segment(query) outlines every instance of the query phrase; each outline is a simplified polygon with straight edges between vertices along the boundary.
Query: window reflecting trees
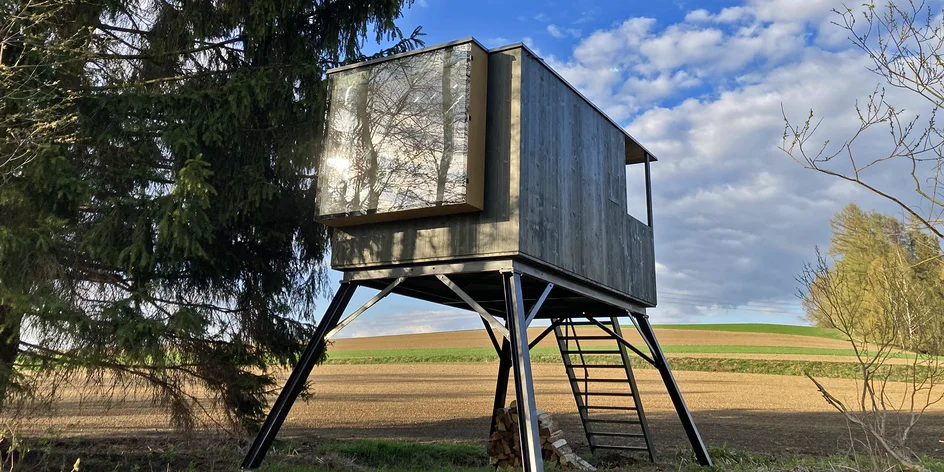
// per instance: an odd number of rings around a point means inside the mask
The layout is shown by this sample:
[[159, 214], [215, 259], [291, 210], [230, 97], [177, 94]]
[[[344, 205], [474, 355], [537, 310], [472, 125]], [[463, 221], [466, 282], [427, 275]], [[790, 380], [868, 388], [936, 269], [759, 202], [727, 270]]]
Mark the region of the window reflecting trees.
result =
[[471, 44], [463, 44], [335, 73], [330, 76], [329, 89], [330, 98], [327, 137], [319, 175], [319, 215], [324, 216], [383, 213], [466, 203], [469, 112], [469, 95], [471, 75]]

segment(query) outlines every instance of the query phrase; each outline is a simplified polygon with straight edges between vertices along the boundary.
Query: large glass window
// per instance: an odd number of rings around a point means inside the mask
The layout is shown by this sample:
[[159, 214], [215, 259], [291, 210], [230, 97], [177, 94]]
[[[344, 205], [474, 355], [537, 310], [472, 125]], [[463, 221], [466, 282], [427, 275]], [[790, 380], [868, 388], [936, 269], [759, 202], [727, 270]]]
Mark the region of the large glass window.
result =
[[319, 179], [319, 214], [323, 217], [385, 213], [466, 203], [471, 64], [471, 44], [463, 44], [333, 73], [329, 77], [329, 111], [327, 123], [327, 140], [321, 160]]

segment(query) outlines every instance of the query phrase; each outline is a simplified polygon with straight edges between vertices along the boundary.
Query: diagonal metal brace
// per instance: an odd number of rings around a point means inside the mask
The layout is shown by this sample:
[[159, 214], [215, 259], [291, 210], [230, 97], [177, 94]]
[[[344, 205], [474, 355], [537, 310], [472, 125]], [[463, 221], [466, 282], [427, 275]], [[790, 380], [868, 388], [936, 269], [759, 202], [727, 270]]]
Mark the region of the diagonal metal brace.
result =
[[557, 327], [564, 323], [566, 319], [564, 318], [560, 318], [553, 320], [550, 326], [545, 329], [545, 330], [529, 343], [529, 349], [533, 348], [540, 342]]
[[359, 316], [375, 304], [387, 296], [392, 290], [406, 279], [406, 277], [399, 277], [373, 297], [361, 307], [343, 320], [325, 335], [326, 340], [330, 339], [342, 329], [352, 322]]
[[536, 316], [538, 312], [548, 296], [551, 291], [554, 287], [554, 283], [548, 283], [547, 287], [539, 298], [531, 308], [527, 316], [526, 323], [529, 326]]
[[[598, 326], [602, 330], [617, 340], [618, 343], [623, 345], [631, 350], [652, 365], [658, 367], [657, 362], [624, 339], [624, 338], [595, 319], [588, 316], [587, 319]], [[650, 348], [650, 353], [652, 348], [647, 341]]]
[[510, 334], [507, 328], [500, 323], [496, 318], [489, 313], [479, 304], [445, 275], [439, 275], [436, 276], [440, 281], [455, 293], [468, 305], [475, 311], [496, 330], [502, 334], [506, 339], [510, 339]]

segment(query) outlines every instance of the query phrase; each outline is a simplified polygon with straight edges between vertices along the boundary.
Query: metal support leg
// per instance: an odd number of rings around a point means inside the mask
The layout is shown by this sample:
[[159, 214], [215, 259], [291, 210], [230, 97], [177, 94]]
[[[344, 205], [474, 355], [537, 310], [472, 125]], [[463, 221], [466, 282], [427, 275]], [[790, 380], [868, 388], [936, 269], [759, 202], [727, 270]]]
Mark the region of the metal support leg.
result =
[[649, 347], [656, 367], [660, 373], [668, 393], [675, 407], [677, 413], [690, 442], [699, 463], [704, 466], [712, 466], [712, 461], [698, 431], [680, 391], [647, 316], [643, 314], [631, 313], [635, 326]]
[[245, 470], [251, 470], [259, 468], [275, 437], [282, 425], [294, 402], [304, 387], [313, 367], [321, 357], [325, 349], [325, 335], [337, 325], [356, 288], [353, 284], [342, 282], [341, 286], [335, 295], [322, 319], [319, 323], [307, 347], [286, 383], [256, 438], [247, 453], [241, 466]]
[[503, 339], [501, 348], [499, 352], [499, 368], [497, 380], [489, 434], [489, 439], [497, 431], [497, 425], [495, 415], [497, 410], [505, 407], [509, 377], [511, 365], [511, 359], [510, 346], [507, 339]]
[[538, 420], [536, 410], [527, 331], [527, 316], [524, 307], [520, 275], [516, 273], [502, 273], [503, 278], [506, 303], [507, 325], [510, 334], [509, 339], [516, 392], [516, 398], [519, 420], [522, 462], [525, 472], [544, 472], [540, 443]]

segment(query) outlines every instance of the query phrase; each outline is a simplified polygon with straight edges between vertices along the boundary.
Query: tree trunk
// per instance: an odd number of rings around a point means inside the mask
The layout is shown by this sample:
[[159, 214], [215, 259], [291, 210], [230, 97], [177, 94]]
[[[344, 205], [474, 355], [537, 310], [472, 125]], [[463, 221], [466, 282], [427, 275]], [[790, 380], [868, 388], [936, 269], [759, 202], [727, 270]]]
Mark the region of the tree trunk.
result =
[[442, 84], [442, 110], [443, 132], [443, 153], [439, 163], [437, 179], [437, 185], [436, 204], [441, 205], [445, 199], [445, 193], [448, 176], [448, 172], [450, 168], [454, 150], [453, 135], [452, 104], [453, 100], [451, 75], [454, 63], [452, 47], [444, 50], [444, 58]]
[[17, 314], [13, 314], [8, 306], [0, 304], [0, 411], [2, 411], [13, 379], [15, 364], [19, 350], [21, 317]]
[[[371, 110], [368, 104], [372, 78], [369, 75], [362, 92], [356, 96], [356, 117], [359, 121], [359, 139], [361, 150], [364, 154], [365, 175], [359, 180], [354, 199], [353, 210], [376, 210], [379, 205], [379, 199], [381, 194], [378, 157], [374, 146], [372, 132], [372, 120], [376, 118], [371, 115]], [[361, 190], [367, 190], [366, 206], [362, 208]]]

